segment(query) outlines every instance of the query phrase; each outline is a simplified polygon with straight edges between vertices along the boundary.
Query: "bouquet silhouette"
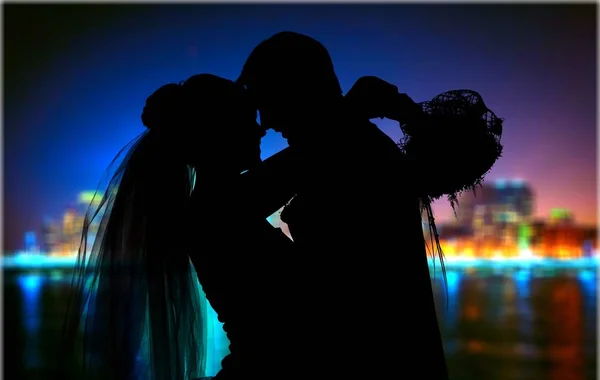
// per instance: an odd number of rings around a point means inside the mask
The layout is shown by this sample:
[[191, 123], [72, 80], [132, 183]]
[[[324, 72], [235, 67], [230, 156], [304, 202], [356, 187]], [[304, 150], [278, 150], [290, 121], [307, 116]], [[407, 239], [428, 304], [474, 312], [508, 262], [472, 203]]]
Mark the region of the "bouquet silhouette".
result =
[[405, 94], [399, 93], [397, 87], [377, 77], [367, 76], [359, 79], [345, 97], [354, 111], [369, 119], [377, 117], [386, 118], [398, 121], [404, 135], [398, 145], [412, 164], [411, 168], [416, 171], [418, 180], [426, 190], [421, 200], [427, 204], [446, 195], [453, 208], [457, 202], [457, 195], [466, 190], [475, 190], [502, 154], [501, 136], [503, 120], [495, 115], [485, 104], [480, 94], [471, 90], [455, 90], [441, 93], [429, 101], [416, 103]]

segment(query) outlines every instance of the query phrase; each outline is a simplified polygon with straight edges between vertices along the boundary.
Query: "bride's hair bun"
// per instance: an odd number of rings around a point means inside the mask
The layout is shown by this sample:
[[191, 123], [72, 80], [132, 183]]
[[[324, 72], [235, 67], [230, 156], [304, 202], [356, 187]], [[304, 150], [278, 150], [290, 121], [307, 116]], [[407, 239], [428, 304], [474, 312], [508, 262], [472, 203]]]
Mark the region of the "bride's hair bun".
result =
[[160, 128], [161, 126], [169, 123], [176, 119], [181, 111], [181, 107], [183, 102], [182, 90], [182, 86], [178, 84], [174, 83], [163, 85], [147, 98], [141, 117], [143, 125], [150, 129]]

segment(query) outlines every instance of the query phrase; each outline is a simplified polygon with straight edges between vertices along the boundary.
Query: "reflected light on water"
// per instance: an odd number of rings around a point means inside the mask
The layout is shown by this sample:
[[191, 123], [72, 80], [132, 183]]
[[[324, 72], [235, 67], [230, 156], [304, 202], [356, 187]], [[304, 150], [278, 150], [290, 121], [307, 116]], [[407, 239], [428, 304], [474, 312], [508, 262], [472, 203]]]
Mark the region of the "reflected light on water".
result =
[[449, 329], [454, 329], [458, 321], [459, 312], [460, 308], [459, 307], [458, 293], [461, 278], [461, 274], [457, 271], [452, 270], [446, 273], [447, 289], [448, 293], [446, 318], [446, 322]]
[[529, 283], [531, 276], [531, 272], [528, 270], [522, 269], [515, 272], [514, 277], [515, 282], [517, 286], [517, 290], [519, 294], [519, 296], [524, 297], [529, 297]]
[[[448, 363], [456, 379], [522, 380], [526, 379], [585, 380], [595, 369], [596, 341], [596, 267], [575, 263], [563, 263], [561, 268], [552, 264], [537, 266], [522, 262], [517, 265], [507, 262], [497, 262], [479, 265], [456, 262], [447, 267], [445, 291], [438, 271], [435, 277], [436, 300]], [[62, 321], [50, 312], [49, 305], [56, 305], [53, 289], [66, 293], [72, 274], [65, 269], [48, 268], [18, 272], [11, 277], [17, 280], [4, 283], [11, 286], [15, 307], [11, 312], [17, 313], [22, 321], [18, 335], [24, 339], [18, 365], [34, 370], [43, 366], [48, 360], [47, 330], [60, 328]], [[199, 288], [206, 311], [205, 325], [208, 335], [206, 375], [215, 375], [220, 368], [220, 361], [228, 352], [229, 342], [215, 313]]]
[[[529, 337], [532, 335], [533, 327], [533, 317], [530, 304], [531, 280], [532, 274], [530, 270], [522, 269], [514, 273], [514, 279], [518, 295], [516, 302], [516, 309], [520, 311], [522, 317], [518, 319], [518, 327], [519, 334], [523, 337]], [[535, 356], [537, 353], [535, 349], [529, 345], [522, 343], [518, 343], [515, 348], [515, 353], [527, 357]]]
[[581, 282], [585, 284], [587, 288], [587, 286], [594, 288], [597, 286], [597, 280], [596, 273], [590, 270], [583, 270], [581, 271], [580, 271], [578, 276]]
[[562, 280], [552, 291], [550, 300], [551, 306], [548, 352], [550, 371], [550, 379], [554, 380], [573, 379], [583, 379], [583, 353], [582, 349], [583, 329], [582, 315], [580, 312], [582, 304], [582, 297], [575, 282]]
[[41, 323], [41, 318], [39, 314], [39, 303], [40, 293], [43, 283], [43, 277], [38, 274], [29, 274], [18, 277], [19, 286], [23, 295], [23, 308], [24, 322], [28, 343], [25, 355], [26, 359], [26, 365], [31, 368], [40, 365], [40, 359], [36, 347], [37, 339]]
[[446, 275], [448, 289], [448, 293], [450, 296], [456, 294], [457, 291], [459, 286], [460, 280], [460, 273], [456, 271], [448, 271]]
[[40, 275], [34, 274], [31, 274], [19, 277], [19, 284], [24, 296], [24, 309], [25, 321], [28, 332], [32, 334], [36, 333], [40, 324], [40, 319], [38, 313], [38, 301], [39, 295], [42, 285], [43, 279]]
[[50, 274], [50, 279], [53, 281], [62, 281], [64, 278], [63, 272], [58, 270], [53, 270]]

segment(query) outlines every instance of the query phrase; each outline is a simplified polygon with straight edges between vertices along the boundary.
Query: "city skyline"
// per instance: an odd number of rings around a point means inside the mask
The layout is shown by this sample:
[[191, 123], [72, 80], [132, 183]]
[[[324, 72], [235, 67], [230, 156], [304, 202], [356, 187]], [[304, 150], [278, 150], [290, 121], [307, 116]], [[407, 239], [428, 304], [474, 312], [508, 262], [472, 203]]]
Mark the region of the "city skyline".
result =
[[[528, 183], [520, 179], [485, 182], [477, 189], [477, 193], [467, 192], [462, 198], [454, 220], [449, 222], [437, 221], [438, 230], [444, 251], [452, 257], [472, 256], [482, 258], [534, 257], [533, 250], [543, 257], [560, 257], [569, 259], [592, 254], [597, 246], [597, 226], [583, 225], [577, 221], [570, 209], [554, 208], [549, 216], [541, 219], [533, 214], [536, 202], [535, 193]], [[74, 255], [79, 248], [84, 217], [89, 214], [88, 207], [97, 207], [101, 201], [102, 194], [94, 191], [82, 191], [77, 197], [64, 211], [60, 218], [44, 221], [39, 235], [32, 230], [24, 234], [25, 253], [29, 254], [37, 252], [53, 256], [65, 256]], [[288, 228], [279, 218], [279, 211], [267, 218], [272, 225], [280, 228], [290, 237]], [[100, 216], [92, 221], [88, 237], [94, 236], [100, 220]], [[430, 231], [425, 223], [423, 227], [426, 235]]]
[[[487, 179], [518, 177], [530, 182], [538, 194], [536, 215], [546, 217], [553, 207], [570, 208], [581, 223], [596, 224], [596, 32], [595, 5], [393, 5], [277, 5], [245, 6], [187, 5], [175, 6], [93, 5], [5, 6], [6, 87], [5, 92], [5, 250], [22, 246], [23, 233], [49, 215], [57, 215], [80, 189], [94, 188], [117, 151], [143, 130], [139, 118], [145, 98], [159, 86], [203, 71], [235, 79], [252, 47], [266, 37], [281, 30], [293, 30], [315, 36], [330, 50], [343, 89], [347, 91], [360, 75], [377, 75], [395, 84], [418, 102], [450, 89], [470, 88], [481, 93], [488, 107], [505, 120], [502, 156]], [[262, 142], [263, 159], [287, 146], [279, 135], [270, 131]], [[444, 200], [434, 205], [438, 221], [451, 220], [453, 211]], [[400, 128], [390, 121], [374, 120], [394, 140], [400, 139]]]

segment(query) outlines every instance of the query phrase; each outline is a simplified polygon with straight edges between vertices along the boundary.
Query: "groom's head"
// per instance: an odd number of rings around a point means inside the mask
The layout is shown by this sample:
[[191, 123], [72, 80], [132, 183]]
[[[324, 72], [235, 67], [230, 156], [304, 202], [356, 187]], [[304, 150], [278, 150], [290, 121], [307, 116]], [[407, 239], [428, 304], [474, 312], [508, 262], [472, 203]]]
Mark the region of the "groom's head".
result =
[[286, 135], [297, 125], [305, 123], [327, 112], [327, 108], [337, 100], [342, 98], [342, 91], [328, 52], [322, 44], [310, 37], [292, 32], [281, 32], [260, 43], [248, 57], [238, 81], [247, 88], [254, 99], [260, 112], [261, 122], [265, 128], [272, 128]]

